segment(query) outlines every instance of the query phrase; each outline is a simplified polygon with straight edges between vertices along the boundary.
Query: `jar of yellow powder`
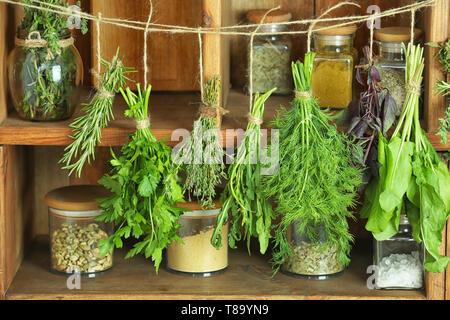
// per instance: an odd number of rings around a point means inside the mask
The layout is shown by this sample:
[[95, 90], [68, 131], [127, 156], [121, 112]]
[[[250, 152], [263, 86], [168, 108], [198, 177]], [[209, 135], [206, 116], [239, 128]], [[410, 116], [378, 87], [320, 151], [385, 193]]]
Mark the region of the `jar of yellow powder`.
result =
[[312, 90], [314, 95], [318, 100], [320, 106], [326, 108], [334, 108], [341, 109], [346, 108], [353, 98], [354, 51], [353, 46], [354, 35], [357, 29], [356, 25], [320, 30], [322, 28], [326, 28], [326, 25], [316, 25], [315, 29], [319, 31], [314, 32], [314, 51], [316, 53], [311, 81]]

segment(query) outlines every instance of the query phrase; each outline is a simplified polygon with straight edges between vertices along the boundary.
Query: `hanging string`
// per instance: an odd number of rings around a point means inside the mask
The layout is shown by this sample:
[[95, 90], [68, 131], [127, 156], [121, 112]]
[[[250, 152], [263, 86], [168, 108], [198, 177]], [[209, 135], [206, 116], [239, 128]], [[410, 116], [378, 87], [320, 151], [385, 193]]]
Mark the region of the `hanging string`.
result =
[[204, 94], [204, 79], [203, 60], [203, 47], [202, 40], [201, 27], [199, 27], [198, 37], [199, 51], [199, 62], [200, 82], [200, 87], [201, 99], [202, 103], [205, 103]]
[[252, 111], [253, 103], [253, 50], [253, 46], [254, 38], [256, 34], [265, 20], [268, 15], [272, 12], [281, 8], [282, 7], [278, 6], [267, 11], [262, 18], [259, 24], [251, 34], [250, 36], [249, 49], [249, 106], [250, 112]]
[[414, 44], [415, 32], [415, 16], [416, 8], [412, 8], [411, 11], [411, 24], [410, 28], [411, 28], [410, 42], [411, 46]]
[[152, 0], [149, 0], [150, 10], [145, 30], [144, 35], [144, 53], [143, 57], [144, 69], [144, 85], [146, 90], [148, 86], [148, 74], [149, 70], [148, 65], [148, 56], [147, 58], [148, 52], [148, 48], [147, 50], [148, 44], [148, 39], [149, 27], [153, 13], [153, 5]]
[[[311, 23], [309, 29], [308, 27], [307, 36], [307, 52], [311, 52], [311, 42], [313, 30], [316, 24], [320, 21], [325, 21], [321, 19], [331, 12], [340, 7], [346, 5], [351, 5], [359, 7], [357, 8], [361, 8], [362, 7], [358, 4], [353, 2], [341, 2], [336, 5], [331, 7], [324, 12], [316, 19]], [[337, 27], [337, 25], [335, 26], [331, 26], [331, 28]], [[336, 18], [332, 18], [332, 20], [330, 21], [332, 21]], [[318, 29], [321, 30], [323, 29]]]
[[369, 66], [371, 66], [373, 61], [373, 51], [374, 33], [375, 17], [374, 15], [370, 21], [370, 30], [369, 47], [370, 45], [369, 54]]
[[[97, 50], [97, 73], [100, 77], [101, 71], [101, 52], [100, 29], [101, 21], [102, 17], [102, 13], [99, 12], [98, 15], [98, 19], [96, 22], [97, 40], [96, 38]], [[99, 81], [101, 80], [99, 79], [98, 79]]]

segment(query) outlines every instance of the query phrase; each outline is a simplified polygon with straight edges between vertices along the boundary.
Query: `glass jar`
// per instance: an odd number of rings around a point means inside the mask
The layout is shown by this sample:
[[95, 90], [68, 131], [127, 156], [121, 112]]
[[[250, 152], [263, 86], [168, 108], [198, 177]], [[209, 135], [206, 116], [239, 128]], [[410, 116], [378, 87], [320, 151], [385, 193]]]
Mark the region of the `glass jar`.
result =
[[[341, 109], [346, 108], [353, 99], [354, 56], [355, 52], [353, 45], [354, 34], [356, 30], [356, 26], [350, 26], [348, 27], [336, 28], [319, 31], [314, 34], [314, 48], [315, 54], [314, 66], [311, 78], [311, 85], [313, 94], [318, 100], [320, 106], [326, 108], [332, 108]], [[321, 28], [320, 25], [315, 28]]]
[[[397, 116], [400, 116], [406, 96], [405, 76], [406, 64], [405, 55], [402, 44], [408, 45], [406, 44], [410, 41], [411, 33], [409, 27], [388, 27], [375, 30], [374, 36], [379, 49], [378, 54], [378, 58], [375, 64], [381, 76], [381, 86], [389, 90], [389, 92], [396, 102], [397, 106]], [[422, 32], [420, 29], [415, 29], [415, 36], [416, 38], [420, 36]]]
[[297, 230], [296, 224], [292, 224], [288, 229], [287, 236], [288, 241], [291, 247], [292, 253], [286, 260], [281, 269], [285, 273], [289, 275], [302, 277], [310, 279], [323, 280], [340, 274], [344, 271], [345, 267], [338, 258], [338, 252], [335, 247], [331, 247], [326, 244], [326, 235], [323, 224], [313, 228], [314, 234], [318, 235], [318, 240], [313, 243], [307, 235]]
[[10, 90], [14, 106], [19, 115], [22, 119], [36, 121], [52, 121], [68, 119], [72, 116], [79, 101], [83, 75], [83, 67], [80, 54], [73, 44], [73, 39], [69, 34], [65, 34], [58, 43], [61, 49], [57, 50], [50, 49], [41, 38], [40, 33], [36, 31], [26, 35], [22, 31], [16, 39], [16, 46], [8, 57], [8, 77]]
[[[216, 209], [208, 210], [202, 210], [199, 204], [195, 202], [188, 202], [178, 205], [184, 209], [193, 211], [187, 211], [180, 217], [179, 222], [181, 226], [178, 230], [178, 236], [182, 239], [183, 243], [175, 241], [169, 244], [167, 251], [167, 267], [169, 271], [188, 275], [196, 277], [209, 277], [217, 274], [225, 270], [228, 266], [228, 245], [224, 245], [218, 250], [213, 247], [211, 243], [211, 239], [215, 228], [217, 218], [220, 208], [220, 204], [216, 200], [215, 205]], [[228, 239], [228, 223], [223, 225], [222, 234], [222, 239]]]
[[102, 222], [95, 221], [95, 218], [103, 212], [98, 207], [96, 199], [108, 197], [108, 193], [104, 188], [97, 186], [72, 186], [56, 189], [48, 193], [45, 198], [46, 202], [49, 207], [49, 224], [50, 246], [50, 270], [54, 273], [65, 274], [80, 273], [81, 276], [92, 278], [99, 274], [112, 268], [113, 264], [113, 257], [110, 252], [103, 256], [100, 253], [99, 242], [108, 238], [113, 233], [113, 225]]
[[403, 213], [400, 217], [399, 230], [396, 235], [387, 240], [381, 241], [374, 240], [374, 263], [377, 267], [376, 287], [380, 289], [419, 289], [423, 287], [424, 283], [424, 249], [422, 245], [416, 242], [412, 235], [412, 228], [406, 216]]
[[[266, 16], [265, 23], [274, 23], [267, 25], [261, 26], [257, 32], [266, 34], [255, 36], [253, 42], [253, 64], [252, 66], [253, 92], [265, 93], [276, 87], [277, 89], [273, 94], [286, 95], [291, 94], [293, 90], [293, 84], [291, 66], [291, 55], [292, 43], [290, 37], [286, 35], [278, 35], [275, 33], [286, 31], [286, 26], [278, 24], [277, 23], [288, 21], [292, 18], [289, 12], [277, 10]], [[248, 21], [252, 23], [260, 23], [267, 10], [252, 10], [247, 15]], [[251, 52], [249, 48], [247, 60], [247, 70], [250, 70], [250, 56]]]

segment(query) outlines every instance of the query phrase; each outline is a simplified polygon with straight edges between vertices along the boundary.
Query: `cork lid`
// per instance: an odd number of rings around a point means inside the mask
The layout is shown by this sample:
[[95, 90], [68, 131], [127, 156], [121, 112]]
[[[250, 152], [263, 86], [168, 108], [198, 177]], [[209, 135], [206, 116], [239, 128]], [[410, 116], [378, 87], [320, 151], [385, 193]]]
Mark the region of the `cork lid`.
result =
[[111, 195], [109, 191], [102, 186], [86, 185], [80, 185], [76, 186], [69, 186], [55, 189], [46, 194], [45, 201], [50, 208], [67, 211], [88, 211], [99, 210], [99, 204], [97, 199], [105, 198]]
[[[411, 28], [407, 27], [384, 27], [386, 28], [381, 28], [374, 31], [374, 35], [375, 39], [382, 41], [393, 42], [405, 42], [410, 41], [411, 37]], [[421, 29], [415, 28], [414, 31], [414, 38], [416, 39], [420, 37], [423, 33]]]
[[[323, 35], [334, 35], [338, 36], [351, 35], [355, 33], [358, 27], [354, 24], [350, 24], [352, 25], [349, 25], [338, 27], [328, 29], [324, 30], [315, 31], [316, 34]], [[330, 26], [330, 24], [327, 24], [324, 23], [320, 24], [316, 24], [314, 28], [314, 29], [318, 29]]]
[[[292, 15], [290, 12], [282, 10], [274, 10], [267, 15], [263, 23], [274, 23], [285, 22], [289, 21], [292, 17]], [[265, 9], [261, 9], [257, 10], [252, 10], [247, 13], [247, 20], [254, 23], [260, 23], [262, 19], [267, 12], [269, 10]]]

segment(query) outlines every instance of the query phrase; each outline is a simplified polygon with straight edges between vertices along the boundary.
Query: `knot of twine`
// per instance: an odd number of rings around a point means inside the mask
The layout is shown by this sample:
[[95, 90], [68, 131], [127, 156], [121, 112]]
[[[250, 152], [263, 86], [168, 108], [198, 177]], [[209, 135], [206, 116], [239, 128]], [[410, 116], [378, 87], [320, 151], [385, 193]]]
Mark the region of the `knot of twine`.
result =
[[[30, 48], [44, 48], [48, 46], [48, 41], [41, 38], [41, 35], [39, 31], [34, 31], [29, 33], [26, 39], [15, 38], [15, 44], [18, 46]], [[70, 46], [74, 44], [74, 37], [69, 38], [58, 41], [58, 45], [63, 48]], [[54, 56], [49, 47], [47, 53], [46, 60], [53, 60]], [[61, 53], [61, 50], [57, 50], [56, 53], [59, 54]]]
[[106, 99], [110, 98], [114, 98], [115, 96], [114, 92], [108, 90], [103, 87], [101, 75], [94, 70], [92, 68], [91, 72], [98, 82], [97, 95], [100, 98]]
[[202, 107], [200, 107], [200, 115], [206, 118], [217, 118], [219, 114], [220, 115], [224, 115], [229, 113], [229, 111], [217, 105], [212, 105], [204, 102]]
[[410, 80], [409, 83], [406, 84], [406, 93], [413, 94], [413, 95], [420, 96], [421, 94], [421, 87], [420, 83], [413, 80]]
[[146, 128], [150, 127], [150, 119], [148, 118], [146, 119], [140, 120], [136, 120], [136, 129], [138, 130], [142, 129], [146, 129]]
[[305, 98], [303, 99], [311, 100], [313, 97], [312, 91], [295, 91], [295, 98]]
[[263, 119], [256, 117], [249, 113], [248, 115], [248, 119], [249, 123], [257, 125], [262, 125], [263, 123]]

